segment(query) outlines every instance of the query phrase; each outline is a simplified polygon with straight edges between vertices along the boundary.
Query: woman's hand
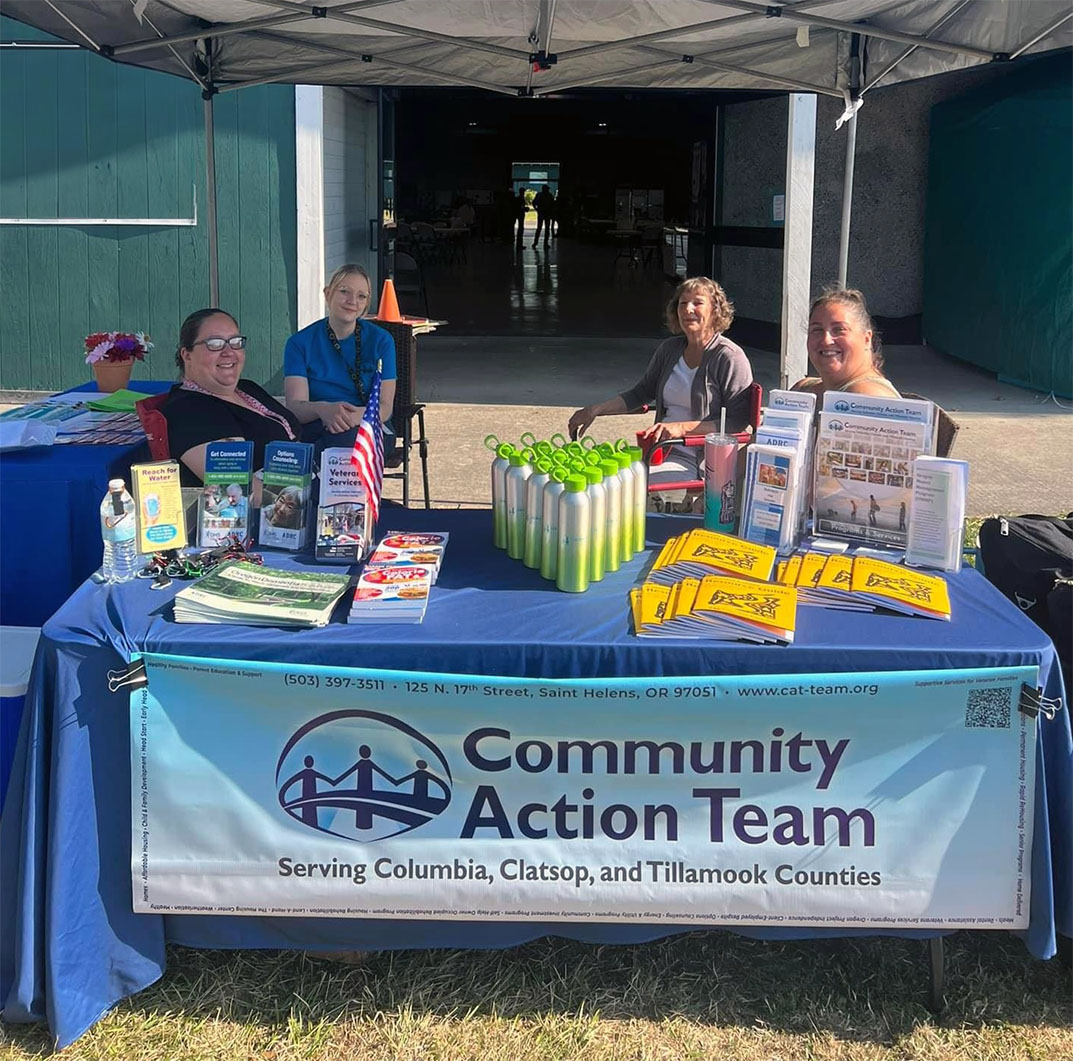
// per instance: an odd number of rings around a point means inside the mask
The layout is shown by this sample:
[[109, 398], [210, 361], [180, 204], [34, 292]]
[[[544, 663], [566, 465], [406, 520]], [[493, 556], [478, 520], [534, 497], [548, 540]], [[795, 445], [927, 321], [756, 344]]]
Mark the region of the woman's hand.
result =
[[660, 422], [653, 425], [646, 430], [642, 436], [645, 442], [653, 445], [667, 439], [678, 439], [694, 432], [696, 425], [685, 422]]
[[571, 416], [568, 423], [568, 429], [571, 440], [576, 439], [583, 435], [596, 417], [595, 406], [590, 405], [576, 411]]
[[360, 424], [364, 409], [347, 402], [326, 402], [321, 404], [320, 418], [326, 430], [332, 433], [340, 433], [348, 431]]

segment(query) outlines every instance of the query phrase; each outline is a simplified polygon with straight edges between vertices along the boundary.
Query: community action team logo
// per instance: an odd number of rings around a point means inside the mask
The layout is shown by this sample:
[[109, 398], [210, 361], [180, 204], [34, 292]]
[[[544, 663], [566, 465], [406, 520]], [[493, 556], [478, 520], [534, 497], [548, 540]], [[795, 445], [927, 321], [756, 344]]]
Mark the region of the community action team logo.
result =
[[438, 747], [410, 725], [383, 713], [357, 710], [338, 710], [318, 716], [303, 725], [289, 738], [278, 760], [275, 777], [280, 807], [292, 818], [312, 829], [348, 839], [371, 842], [411, 831], [438, 816], [450, 803], [452, 779], [449, 764]]

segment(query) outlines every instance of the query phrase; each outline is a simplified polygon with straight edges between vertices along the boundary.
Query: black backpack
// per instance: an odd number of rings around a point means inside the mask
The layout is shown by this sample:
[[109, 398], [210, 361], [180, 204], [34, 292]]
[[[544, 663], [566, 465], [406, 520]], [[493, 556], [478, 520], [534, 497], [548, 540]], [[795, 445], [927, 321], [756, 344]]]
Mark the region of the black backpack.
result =
[[1061, 666], [1067, 695], [1072, 688], [1073, 670], [1073, 512], [1064, 519], [1037, 515], [991, 518], [984, 521], [979, 532], [980, 553], [985, 576], [1053, 639]]

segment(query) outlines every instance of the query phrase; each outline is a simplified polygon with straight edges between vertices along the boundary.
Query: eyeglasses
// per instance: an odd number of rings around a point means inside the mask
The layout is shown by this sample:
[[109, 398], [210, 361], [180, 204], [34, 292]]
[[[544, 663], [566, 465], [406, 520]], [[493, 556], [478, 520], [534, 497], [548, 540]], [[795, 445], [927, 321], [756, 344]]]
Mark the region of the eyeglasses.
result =
[[228, 346], [234, 350], [243, 350], [247, 341], [247, 337], [239, 335], [226, 339], [219, 337], [212, 337], [196, 341], [191, 346], [204, 345], [209, 351], [217, 353], [222, 351]]

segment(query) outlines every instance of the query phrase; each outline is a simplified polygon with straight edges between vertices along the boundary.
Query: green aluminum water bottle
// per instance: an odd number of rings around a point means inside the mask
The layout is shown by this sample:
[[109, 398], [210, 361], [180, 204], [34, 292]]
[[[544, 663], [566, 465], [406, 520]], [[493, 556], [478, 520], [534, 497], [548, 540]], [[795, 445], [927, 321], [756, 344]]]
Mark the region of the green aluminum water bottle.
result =
[[600, 468], [588, 465], [584, 473], [587, 483], [587, 493], [589, 497], [591, 514], [590, 582], [598, 582], [604, 578], [606, 559], [606, 523], [607, 495], [603, 482], [603, 473]]
[[539, 569], [541, 561], [542, 537], [543, 491], [548, 481], [552, 466], [550, 462], [544, 459], [538, 459], [530, 476], [526, 483], [526, 517], [523, 560], [524, 566], [533, 569]]
[[558, 551], [556, 584], [559, 589], [568, 592], [583, 592], [588, 588], [590, 568], [591, 505], [586, 490], [586, 479], [580, 475], [570, 475], [565, 482], [565, 489], [558, 501]]
[[634, 527], [634, 485], [635, 481], [632, 470], [632, 460], [628, 453], [620, 450], [615, 452], [614, 458], [618, 466], [618, 477], [622, 488], [621, 497], [622, 515], [619, 556], [622, 563], [628, 562], [634, 554], [633, 545], [636, 535]]
[[618, 462], [608, 458], [602, 462], [600, 466], [604, 476], [603, 484], [607, 493], [606, 542], [605, 567], [608, 572], [618, 571], [621, 563], [622, 507], [622, 490]]
[[632, 461], [631, 468], [634, 478], [634, 514], [633, 529], [634, 533], [633, 550], [635, 555], [645, 550], [648, 485], [647, 469], [642, 449], [636, 445], [627, 449]]
[[510, 466], [506, 473], [506, 503], [507, 555], [514, 559], [522, 559], [524, 555], [526, 506], [526, 483], [533, 470], [523, 454], [515, 452], [509, 456]]
[[496, 455], [491, 466], [491, 483], [493, 526], [493, 543], [495, 547], [505, 549], [507, 545], [506, 482], [506, 474], [510, 465], [509, 458], [515, 448], [509, 443], [499, 443], [494, 450]]
[[543, 491], [542, 514], [542, 537], [540, 571], [542, 578], [555, 581], [557, 574], [558, 546], [558, 501], [564, 490], [564, 483], [569, 473], [564, 467], [556, 466], [552, 471]]

